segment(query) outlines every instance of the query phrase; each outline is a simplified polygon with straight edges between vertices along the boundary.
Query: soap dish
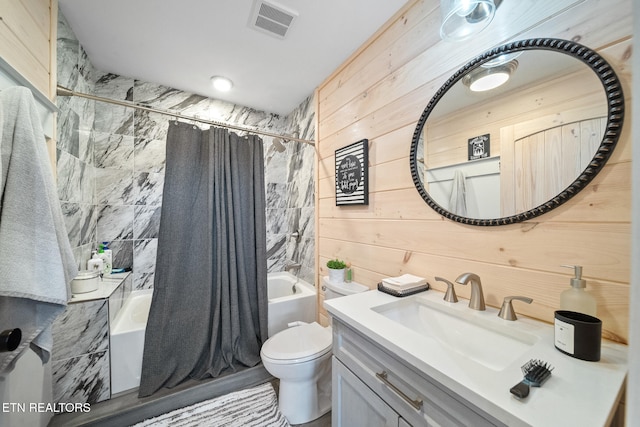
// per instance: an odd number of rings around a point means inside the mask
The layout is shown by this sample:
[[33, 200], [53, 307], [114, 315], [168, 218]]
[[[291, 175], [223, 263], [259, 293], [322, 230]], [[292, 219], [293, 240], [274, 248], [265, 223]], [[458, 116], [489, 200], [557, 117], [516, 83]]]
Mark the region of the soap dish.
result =
[[416, 294], [428, 290], [431, 286], [427, 283], [418, 287], [409, 289], [404, 291], [400, 291], [394, 290], [384, 286], [385, 285], [381, 282], [377, 284], [377, 289], [381, 292], [397, 297], [404, 297]]

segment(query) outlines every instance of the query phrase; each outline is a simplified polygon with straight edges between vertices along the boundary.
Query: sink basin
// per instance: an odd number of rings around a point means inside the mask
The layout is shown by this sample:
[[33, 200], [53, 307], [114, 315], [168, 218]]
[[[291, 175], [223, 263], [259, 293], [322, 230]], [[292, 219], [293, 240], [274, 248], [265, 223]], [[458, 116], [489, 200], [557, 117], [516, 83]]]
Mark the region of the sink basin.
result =
[[370, 308], [375, 312], [421, 335], [435, 339], [445, 347], [463, 357], [474, 361], [492, 370], [500, 371], [521, 357], [539, 340], [537, 336], [520, 330], [515, 322], [507, 322], [497, 317], [494, 313], [475, 311], [470, 309], [463, 303], [455, 307], [449, 303], [432, 301], [414, 297]]

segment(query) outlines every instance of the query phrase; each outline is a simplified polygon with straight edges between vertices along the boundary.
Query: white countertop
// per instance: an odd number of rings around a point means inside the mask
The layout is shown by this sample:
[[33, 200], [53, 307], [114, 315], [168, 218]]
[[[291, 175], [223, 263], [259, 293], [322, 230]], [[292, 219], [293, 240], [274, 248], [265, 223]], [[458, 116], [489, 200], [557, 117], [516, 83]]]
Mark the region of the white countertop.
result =
[[[459, 395], [508, 425], [555, 426], [603, 426], [608, 424], [615, 412], [625, 381], [627, 370], [627, 346], [602, 339], [601, 358], [600, 362], [589, 362], [573, 358], [558, 351], [554, 345], [554, 326], [519, 315], [518, 320], [511, 322], [497, 318], [497, 309], [488, 306], [484, 312], [468, 309], [468, 301], [461, 299], [456, 305], [443, 301], [443, 293], [431, 290], [409, 297], [397, 298], [375, 290], [362, 293], [325, 301], [325, 307], [330, 314], [384, 347], [400, 359], [422, 371]], [[437, 341], [403, 326], [371, 309], [380, 305], [410, 298], [420, 298], [450, 306], [452, 310], [471, 312], [473, 316], [483, 317], [488, 321], [506, 322], [507, 327], [532, 333], [541, 337], [528, 353], [500, 371], [492, 370], [456, 353]], [[508, 391], [522, 379], [521, 366], [532, 358], [541, 359], [554, 367], [551, 377], [539, 388], [532, 388], [527, 399], [519, 400]]]
[[108, 298], [131, 272], [125, 272], [123, 273], [118, 273], [105, 275], [99, 283], [97, 290], [89, 292], [72, 294], [71, 299], [67, 302], [71, 303], [82, 302]]

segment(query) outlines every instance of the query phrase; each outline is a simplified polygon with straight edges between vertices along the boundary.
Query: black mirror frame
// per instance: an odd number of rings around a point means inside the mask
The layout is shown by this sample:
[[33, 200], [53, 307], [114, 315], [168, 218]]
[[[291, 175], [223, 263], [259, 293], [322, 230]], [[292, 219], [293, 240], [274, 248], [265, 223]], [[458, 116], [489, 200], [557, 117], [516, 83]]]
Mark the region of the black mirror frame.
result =
[[[412, 179], [420, 195], [429, 206], [441, 215], [456, 222], [478, 226], [492, 226], [514, 224], [534, 218], [548, 212], [564, 203], [574, 196], [588, 184], [603, 167], [611, 155], [621, 134], [624, 116], [624, 98], [621, 84], [615, 72], [608, 62], [597, 53], [583, 45], [567, 40], [548, 38], [535, 38], [507, 43], [484, 53], [467, 63], [448, 79], [432, 98], [421, 115], [413, 136], [409, 157]], [[567, 54], [583, 62], [595, 72], [603, 85], [605, 91], [607, 106], [607, 123], [602, 141], [595, 155], [584, 171], [562, 192], [550, 200], [530, 210], [510, 216], [492, 219], [481, 219], [458, 216], [444, 209], [431, 198], [420, 181], [418, 172], [417, 155], [418, 144], [427, 118], [438, 102], [450, 88], [472, 69], [500, 55], [527, 50], [548, 50]]]

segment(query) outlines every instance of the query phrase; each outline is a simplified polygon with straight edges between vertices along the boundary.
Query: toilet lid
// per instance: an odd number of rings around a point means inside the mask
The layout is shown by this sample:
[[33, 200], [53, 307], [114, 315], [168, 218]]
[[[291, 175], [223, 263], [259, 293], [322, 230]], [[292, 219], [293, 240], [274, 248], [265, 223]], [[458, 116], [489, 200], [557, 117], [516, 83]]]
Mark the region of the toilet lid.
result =
[[263, 355], [270, 359], [277, 360], [286, 360], [294, 362], [302, 362], [316, 357], [327, 352], [330, 348], [332, 344], [332, 338], [331, 329], [320, 326], [317, 322], [291, 327], [282, 331], [269, 338], [264, 344], [262, 348]]

